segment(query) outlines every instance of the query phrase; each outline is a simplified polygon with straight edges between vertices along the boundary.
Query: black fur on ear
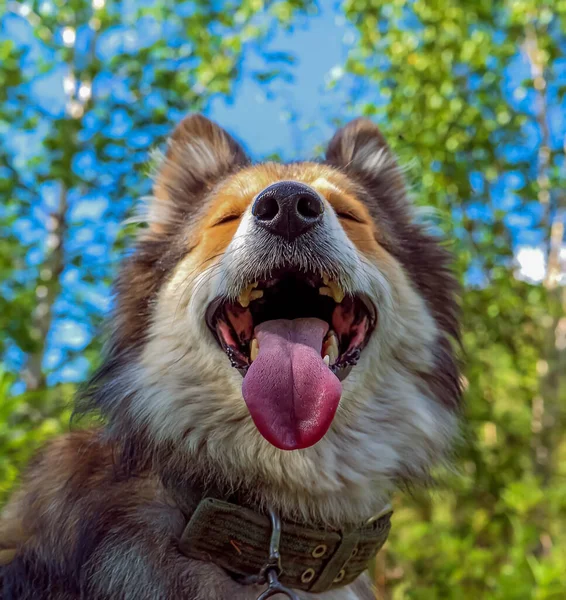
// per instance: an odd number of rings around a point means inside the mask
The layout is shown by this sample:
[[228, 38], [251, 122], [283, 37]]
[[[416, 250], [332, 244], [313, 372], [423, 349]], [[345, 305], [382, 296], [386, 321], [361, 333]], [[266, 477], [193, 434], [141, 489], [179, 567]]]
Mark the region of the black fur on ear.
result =
[[182, 222], [200, 206], [203, 196], [224, 177], [249, 164], [249, 160], [240, 144], [218, 125], [201, 115], [196, 114], [187, 116], [178, 124], [168, 141], [165, 154], [158, 156], [154, 170], [154, 182], [153, 197], [149, 205], [148, 222], [151, 233], [163, 233]]
[[386, 141], [377, 125], [365, 118], [359, 118], [350, 122], [336, 132], [329, 144], [326, 154], [326, 161], [349, 171], [372, 173], [376, 174], [380, 169], [391, 163], [396, 164], [395, 159]]
[[326, 155], [326, 162], [333, 166], [337, 167], [364, 185], [372, 194], [375, 199], [384, 198], [388, 202], [394, 202], [398, 208], [407, 204], [406, 188], [402, 172], [393, 153], [377, 125], [365, 118], [357, 118], [339, 129], [329, 143]]

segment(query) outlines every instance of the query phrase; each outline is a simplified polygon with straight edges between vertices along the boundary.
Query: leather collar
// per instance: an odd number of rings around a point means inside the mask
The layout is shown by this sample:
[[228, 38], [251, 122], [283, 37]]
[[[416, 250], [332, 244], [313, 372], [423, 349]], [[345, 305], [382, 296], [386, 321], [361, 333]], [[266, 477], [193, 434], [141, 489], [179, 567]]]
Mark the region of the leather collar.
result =
[[[279, 581], [290, 588], [312, 592], [322, 592], [350, 584], [366, 570], [368, 561], [373, 558], [386, 541], [390, 528], [391, 507], [387, 506], [383, 511], [362, 525], [347, 525], [340, 529], [322, 529], [283, 520], [281, 524], [281, 537], [280, 541], [281, 567]], [[262, 572], [268, 558], [272, 531], [269, 516], [246, 507], [207, 496], [198, 505], [191, 517], [180, 539], [180, 550], [191, 558], [215, 563], [243, 583], [260, 583]]]

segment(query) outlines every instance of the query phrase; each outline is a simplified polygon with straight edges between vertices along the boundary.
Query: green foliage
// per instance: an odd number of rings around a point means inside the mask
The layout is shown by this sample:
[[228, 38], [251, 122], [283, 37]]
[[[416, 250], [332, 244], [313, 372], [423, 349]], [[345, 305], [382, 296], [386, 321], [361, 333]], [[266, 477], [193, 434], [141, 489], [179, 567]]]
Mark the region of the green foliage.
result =
[[40, 446], [53, 436], [67, 430], [71, 412], [71, 402], [74, 390], [72, 385], [60, 386], [46, 390], [44, 389], [19, 395], [10, 395], [10, 389], [15, 380], [14, 376], [0, 369], [0, 506], [4, 503], [17, 481], [20, 472]]
[[[415, 200], [436, 208], [436, 220], [455, 243], [456, 267], [467, 283], [462, 300], [464, 357], [467, 386], [464, 438], [458, 449], [457, 474], [443, 477], [434, 495], [400, 499], [385, 563], [378, 571], [378, 589], [383, 598], [448, 598], [547, 599], [564, 597], [566, 589], [566, 481], [564, 428], [566, 399], [564, 343], [559, 342], [566, 304], [563, 291], [553, 283], [549, 272], [543, 285], [530, 285], [513, 277], [511, 233], [495, 200], [509, 173], [520, 174], [521, 183], [515, 191], [520, 211], [540, 202], [542, 218], [534, 225], [543, 235], [548, 260], [551, 256], [552, 215], [544, 207], [545, 201], [564, 206], [565, 171], [559, 168], [565, 151], [549, 137], [549, 102], [558, 107], [565, 93], [556, 78], [557, 60], [563, 57], [566, 5], [562, 2], [484, 2], [400, 0], [347, 0], [344, 11], [360, 32], [360, 41], [348, 57], [347, 68], [368, 89], [378, 92], [381, 102], [367, 101], [368, 92], [357, 99], [356, 109], [377, 118], [403, 158], [413, 161]], [[526, 80], [513, 90], [511, 100], [504, 92], [511, 62], [521, 58], [528, 63]], [[528, 147], [526, 124], [538, 131], [539, 143], [519, 160], [504, 150], [507, 145]], [[481, 272], [481, 281], [474, 283], [468, 278], [472, 266]], [[471, 173], [476, 175], [476, 186], [471, 186]], [[532, 102], [517, 101], [528, 96]]]

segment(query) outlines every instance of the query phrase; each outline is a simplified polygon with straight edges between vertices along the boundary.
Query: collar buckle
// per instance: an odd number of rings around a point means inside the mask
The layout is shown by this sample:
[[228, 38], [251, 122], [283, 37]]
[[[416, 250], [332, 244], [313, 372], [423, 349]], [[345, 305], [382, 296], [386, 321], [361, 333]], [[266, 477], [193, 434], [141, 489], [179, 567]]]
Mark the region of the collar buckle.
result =
[[272, 531], [271, 534], [269, 556], [266, 562], [260, 571], [259, 576], [260, 581], [267, 582], [268, 586], [255, 600], [266, 600], [278, 594], [282, 594], [286, 596], [291, 600], [299, 600], [298, 596], [290, 589], [279, 582], [279, 577], [282, 572], [281, 559], [279, 546], [281, 537], [281, 522], [279, 516], [274, 510], [270, 509], [269, 513]]

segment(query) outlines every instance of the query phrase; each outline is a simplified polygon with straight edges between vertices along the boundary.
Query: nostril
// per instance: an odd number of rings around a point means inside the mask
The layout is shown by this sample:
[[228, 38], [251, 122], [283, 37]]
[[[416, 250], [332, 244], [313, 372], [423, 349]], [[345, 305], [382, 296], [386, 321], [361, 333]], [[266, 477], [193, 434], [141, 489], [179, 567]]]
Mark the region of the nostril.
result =
[[297, 211], [302, 218], [309, 219], [314, 219], [318, 217], [323, 211], [323, 205], [319, 199], [309, 195], [303, 195], [298, 199], [297, 206]]
[[251, 212], [257, 225], [273, 234], [286, 238], [290, 242], [302, 235], [321, 220], [324, 212], [324, 204], [321, 198], [315, 190], [300, 182], [288, 181], [281, 181], [273, 184], [259, 193], [253, 204]]
[[279, 207], [278, 203], [274, 197], [270, 195], [264, 195], [258, 199], [253, 207], [252, 214], [258, 219], [264, 221], [269, 221], [275, 218], [279, 211]]

